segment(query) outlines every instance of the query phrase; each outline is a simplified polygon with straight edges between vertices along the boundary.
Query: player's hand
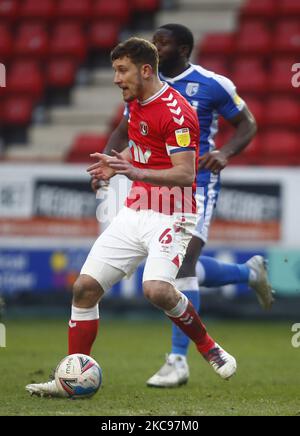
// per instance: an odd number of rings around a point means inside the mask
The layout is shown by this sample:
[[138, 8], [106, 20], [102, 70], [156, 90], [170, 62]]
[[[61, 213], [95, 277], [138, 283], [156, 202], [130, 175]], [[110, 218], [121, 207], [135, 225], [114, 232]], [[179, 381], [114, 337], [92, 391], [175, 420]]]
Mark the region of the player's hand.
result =
[[199, 170], [203, 169], [207, 169], [212, 171], [215, 174], [217, 174], [226, 167], [228, 163], [228, 159], [225, 155], [221, 150], [214, 150], [214, 151], [206, 153], [201, 157], [199, 159], [199, 164], [198, 168]]
[[110, 168], [114, 170], [116, 174], [124, 175], [133, 181], [136, 180], [142, 180], [143, 178], [143, 171], [140, 169], [135, 167], [129, 162], [125, 159], [123, 155], [112, 149], [112, 153], [115, 155], [115, 159], [110, 161], [109, 164]]
[[104, 154], [99, 153], [95, 153], [90, 155], [92, 157], [98, 159], [98, 162], [94, 164], [87, 168], [87, 170], [92, 178], [93, 179], [106, 181], [113, 177], [116, 173], [109, 165], [109, 162], [115, 160], [115, 158]]

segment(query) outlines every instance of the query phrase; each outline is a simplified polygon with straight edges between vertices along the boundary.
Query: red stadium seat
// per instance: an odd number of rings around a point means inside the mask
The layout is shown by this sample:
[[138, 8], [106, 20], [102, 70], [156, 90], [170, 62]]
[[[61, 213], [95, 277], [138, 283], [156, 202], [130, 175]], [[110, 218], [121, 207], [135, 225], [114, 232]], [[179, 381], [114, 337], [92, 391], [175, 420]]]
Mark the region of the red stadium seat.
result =
[[60, 0], [58, 3], [57, 13], [57, 17], [64, 20], [68, 19], [75, 20], [84, 21], [89, 20], [92, 16], [92, 0]]
[[13, 49], [13, 39], [11, 35], [11, 34], [6, 27], [6, 26], [0, 24], [0, 62], [5, 63], [7, 62], [12, 55]]
[[300, 18], [292, 21], [287, 21], [283, 20], [278, 23], [275, 29], [274, 46], [275, 51], [279, 53], [288, 54], [288, 53], [295, 54], [300, 54]]
[[22, 61], [13, 64], [9, 70], [9, 74], [8, 91], [9, 95], [22, 96], [26, 96], [30, 97], [34, 101], [38, 101], [42, 97], [44, 89], [44, 79], [38, 66], [35, 62], [29, 61], [20, 62]]
[[300, 161], [300, 147], [299, 134], [284, 129], [280, 130], [273, 129], [267, 132], [266, 132], [261, 135], [261, 143], [263, 148], [264, 158], [264, 165], [278, 165], [282, 166], [287, 165], [299, 165]]
[[277, 32], [281, 35], [283, 35], [287, 33], [289, 34], [294, 32], [296, 29], [296, 32], [299, 28], [299, 20], [297, 19], [288, 19], [282, 18], [284, 19], [280, 19], [276, 24], [276, 34]]
[[298, 15], [300, 19], [300, 4], [299, 0], [285, 0], [283, 1], [279, 1], [278, 7], [278, 11], [281, 17], [282, 16], [287, 16], [294, 17]]
[[277, 0], [247, 0], [242, 6], [240, 10], [240, 17], [243, 21], [244, 18], [254, 18], [269, 19], [276, 15], [277, 7]]
[[217, 134], [215, 138], [214, 139], [215, 143], [217, 148], [221, 148], [227, 141], [228, 140], [230, 135], [229, 134], [227, 129], [225, 130], [220, 129]]
[[58, 56], [76, 60], [80, 63], [84, 61], [87, 53], [87, 45], [85, 37], [82, 32], [80, 26], [73, 24], [61, 24], [57, 26], [54, 30], [52, 38], [50, 42], [50, 54], [55, 57], [59, 57]]
[[123, 24], [127, 23], [129, 20], [131, 10], [130, 12], [129, 0], [96, 0], [93, 10], [93, 17], [97, 19], [113, 21]]
[[253, 93], [260, 94], [268, 92], [269, 82], [269, 78], [262, 64], [259, 60], [255, 59], [241, 58], [236, 61], [233, 65], [233, 72], [231, 78], [237, 87], [239, 94], [248, 93]]
[[16, 56], [23, 57], [28, 57], [36, 59], [43, 59], [47, 56], [48, 52], [48, 36], [46, 32], [41, 24], [26, 24], [21, 26], [17, 35], [15, 42], [14, 52]]
[[130, 0], [130, 5], [133, 10], [143, 12], [154, 12], [158, 10], [160, 5], [160, 0]]
[[76, 33], [81, 33], [83, 32], [83, 28], [81, 23], [80, 23], [76, 20], [65, 20], [67, 21], [60, 22], [56, 22], [56, 26], [54, 28], [52, 32], [52, 34], [59, 33], [64, 35], [65, 36], [73, 35], [76, 31]]
[[74, 83], [76, 75], [77, 68], [77, 64], [71, 60], [65, 59], [55, 59], [50, 61], [47, 65], [46, 76], [46, 82], [49, 87], [60, 88], [66, 88], [71, 87]]
[[229, 55], [233, 53], [235, 46], [235, 38], [234, 34], [230, 33], [215, 33], [211, 34], [207, 34], [204, 38], [200, 44], [199, 51], [199, 56], [206, 55], [213, 55], [211, 54], [218, 55], [220, 54], [225, 55]]
[[115, 22], [95, 22], [91, 27], [89, 34], [89, 46], [94, 49], [109, 50], [113, 48], [117, 44], [119, 40], [119, 35], [120, 27], [119, 23]]
[[236, 45], [236, 51], [240, 53], [259, 55], [268, 55], [271, 50], [272, 46], [272, 35], [270, 31], [266, 25], [262, 22], [253, 21], [244, 23], [241, 28], [238, 34]]
[[299, 128], [300, 122], [300, 107], [299, 103], [295, 99], [286, 97], [271, 97], [265, 106], [266, 123], [272, 126], [277, 126], [289, 128]]
[[230, 123], [222, 117], [220, 116], [218, 119], [218, 132], [215, 137], [214, 139], [217, 148], [223, 147], [225, 143], [232, 137], [234, 133], [234, 129]]
[[2, 112], [3, 120], [3, 124], [7, 126], [26, 126], [31, 122], [31, 118], [33, 109], [33, 103], [30, 98], [22, 97], [10, 97], [4, 102], [3, 107], [3, 114]]
[[[251, 142], [241, 153], [236, 156], [232, 157], [229, 162], [229, 165], [259, 165], [263, 158], [262, 154], [261, 145], [259, 138], [259, 135], [256, 135], [254, 139]], [[234, 135], [235, 131], [232, 127], [225, 123], [224, 124], [221, 117], [220, 122], [220, 133], [217, 134], [216, 139], [217, 148], [221, 148], [226, 142], [230, 140], [233, 135]]]
[[32, 0], [24, 0], [23, 4], [21, 4], [20, 11], [20, 16], [22, 21], [27, 20], [41, 20], [46, 21], [51, 20], [54, 16], [56, 10], [55, 6], [55, 2], [52, 0], [38, 0], [40, 1]]
[[19, 5], [17, 0], [1, 0], [0, 3], [0, 23], [7, 24], [13, 24], [18, 17], [19, 13]]
[[296, 64], [296, 58], [284, 58], [278, 57], [280, 58], [275, 58], [271, 61], [269, 77], [269, 81], [270, 91], [273, 93], [278, 93], [295, 94], [295, 88], [293, 88], [291, 83], [293, 74], [291, 70], [292, 70], [292, 65]]
[[246, 164], [257, 165], [261, 162], [262, 158], [262, 149], [259, 135], [256, 135], [247, 147], [242, 151], [241, 155], [244, 159]]
[[82, 134], [76, 137], [66, 158], [66, 162], [87, 162], [92, 163], [91, 159], [90, 154], [97, 152], [102, 152], [106, 145], [107, 141], [107, 135], [89, 134]]
[[198, 61], [202, 67], [208, 70], [225, 76], [229, 76], [230, 72], [227, 64], [227, 60], [225, 57], [219, 56], [200, 56], [198, 60]]
[[251, 142], [239, 155], [235, 156], [231, 159], [230, 160], [229, 165], [259, 165], [263, 160], [262, 148], [261, 146], [260, 135], [256, 135], [254, 139]]

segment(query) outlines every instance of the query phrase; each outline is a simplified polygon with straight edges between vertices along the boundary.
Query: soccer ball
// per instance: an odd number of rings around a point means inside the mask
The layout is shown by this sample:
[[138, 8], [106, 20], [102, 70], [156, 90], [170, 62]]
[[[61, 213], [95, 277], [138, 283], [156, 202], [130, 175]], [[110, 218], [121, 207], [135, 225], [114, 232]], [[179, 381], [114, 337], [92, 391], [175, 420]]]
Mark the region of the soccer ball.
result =
[[87, 355], [81, 354], [73, 354], [64, 358], [58, 365], [55, 371], [55, 381], [58, 389], [65, 397], [74, 398], [87, 398], [92, 396], [97, 392], [101, 385], [102, 381], [102, 370], [96, 361]]

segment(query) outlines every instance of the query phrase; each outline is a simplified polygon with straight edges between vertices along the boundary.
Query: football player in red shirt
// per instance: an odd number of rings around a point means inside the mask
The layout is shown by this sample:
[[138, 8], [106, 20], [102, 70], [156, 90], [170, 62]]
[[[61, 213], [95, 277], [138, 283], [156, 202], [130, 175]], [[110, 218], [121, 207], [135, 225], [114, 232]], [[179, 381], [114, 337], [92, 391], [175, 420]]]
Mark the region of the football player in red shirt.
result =
[[[97, 153], [93, 156], [99, 161], [87, 170], [92, 176], [101, 179], [109, 179], [116, 174], [123, 174], [134, 182], [124, 207], [95, 243], [74, 286], [72, 312], [69, 328], [69, 354], [80, 353], [89, 355], [97, 334], [99, 319], [98, 303], [105, 293], [116, 283], [126, 276], [130, 276], [142, 261], [146, 260], [143, 278], [144, 295], [152, 304], [163, 311], [195, 344], [198, 350], [222, 379], [229, 379], [236, 371], [236, 361], [209, 336], [198, 314], [185, 295], [176, 289], [175, 281], [197, 220], [195, 196], [196, 190], [196, 169], [198, 165], [199, 125], [196, 112], [181, 95], [158, 78], [158, 52], [154, 45], [144, 39], [132, 38], [114, 48], [111, 56], [115, 75], [114, 83], [122, 90], [124, 100], [129, 106], [129, 147], [121, 153], [115, 152], [113, 157]], [[47, 383], [29, 385], [25, 388], [32, 394], [60, 396], [54, 380]]]
[[[199, 285], [216, 288], [229, 284], [246, 284], [255, 291], [263, 309], [270, 309], [273, 301], [272, 289], [268, 279], [265, 259], [261, 256], [253, 256], [245, 264], [229, 263], [200, 254], [207, 241], [209, 229], [221, 187], [220, 171], [226, 166], [230, 157], [241, 152], [254, 136], [256, 131], [256, 123], [245, 102], [239, 97], [235, 86], [229, 79], [190, 62], [190, 58], [194, 45], [194, 37], [188, 28], [180, 24], [166, 24], [157, 29], [153, 37], [153, 42], [158, 49], [160, 61], [159, 68], [159, 77], [183, 95], [197, 111], [201, 128], [199, 157], [199, 171], [197, 177], [199, 218], [176, 281], [176, 287], [186, 295], [196, 309], [200, 309], [200, 294]], [[154, 375], [147, 380], [147, 385], [153, 387], [175, 387], [187, 383], [189, 376], [187, 357], [189, 339], [173, 324], [172, 329], [172, 346], [164, 364]], [[123, 118], [118, 126], [112, 133], [103, 153], [110, 154], [113, 148], [120, 152], [128, 146], [128, 110], [125, 110]], [[232, 137], [219, 149], [215, 148], [214, 137], [217, 133], [217, 120], [218, 116], [227, 120], [235, 129]], [[109, 193], [102, 187], [98, 193], [103, 205], [113, 194], [113, 188]], [[113, 217], [113, 213], [108, 217], [106, 211], [109, 209], [101, 207], [101, 228]], [[95, 191], [99, 188], [98, 179], [93, 179], [92, 186]], [[120, 196], [126, 191], [120, 183], [118, 191]], [[113, 185], [117, 184], [115, 179]]]

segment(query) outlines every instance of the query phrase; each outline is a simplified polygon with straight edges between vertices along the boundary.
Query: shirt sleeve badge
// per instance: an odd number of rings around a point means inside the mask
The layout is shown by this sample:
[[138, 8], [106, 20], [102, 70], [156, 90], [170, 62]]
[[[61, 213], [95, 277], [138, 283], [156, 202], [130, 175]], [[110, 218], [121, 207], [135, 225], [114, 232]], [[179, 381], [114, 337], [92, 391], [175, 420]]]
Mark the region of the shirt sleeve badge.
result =
[[182, 129], [176, 130], [175, 133], [176, 139], [178, 146], [183, 147], [188, 147], [191, 143], [191, 139], [190, 132], [189, 128], [184, 128]]

